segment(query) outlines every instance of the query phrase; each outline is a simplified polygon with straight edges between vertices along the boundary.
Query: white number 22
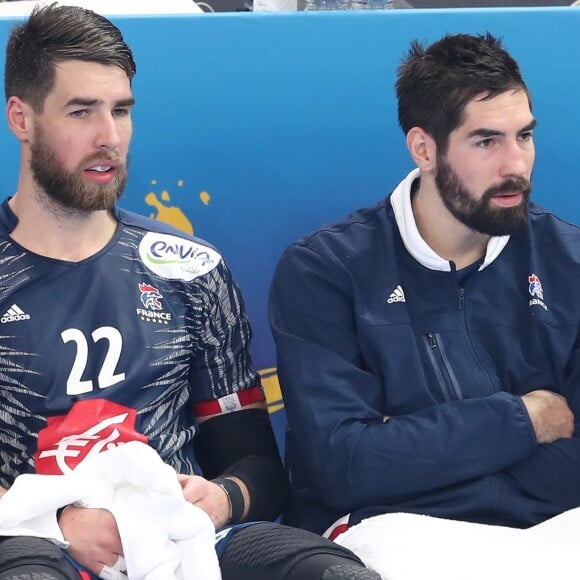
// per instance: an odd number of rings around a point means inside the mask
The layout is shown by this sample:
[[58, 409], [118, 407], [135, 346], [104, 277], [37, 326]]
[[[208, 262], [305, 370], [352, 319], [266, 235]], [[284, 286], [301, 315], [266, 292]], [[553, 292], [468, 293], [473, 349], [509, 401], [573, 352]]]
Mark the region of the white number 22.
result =
[[[119, 331], [114, 327], [107, 326], [98, 328], [92, 332], [91, 336], [94, 344], [105, 338], [108, 342], [108, 349], [101, 369], [98, 376], [98, 389], [105, 389], [125, 379], [125, 373], [116, 373], [116, 368], [119, 361], [122, 349], [122, 337]], [[78, 329], [71, 328], [62, 332], [61, 336], [64, 343], [72, 341], [76, 344], [76, 357], [67, 382], [67, 395], [76, 395], [90, 392], [94, 389], [93, 380], [82, 380], [89, 356], [89, 344], [83, 332]]]

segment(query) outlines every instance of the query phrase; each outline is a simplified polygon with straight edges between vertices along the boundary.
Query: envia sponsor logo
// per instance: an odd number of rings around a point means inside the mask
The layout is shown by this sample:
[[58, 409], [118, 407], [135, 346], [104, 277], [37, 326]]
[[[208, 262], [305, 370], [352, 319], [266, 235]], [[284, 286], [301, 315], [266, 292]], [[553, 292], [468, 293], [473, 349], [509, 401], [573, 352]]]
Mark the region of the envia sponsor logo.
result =
[[179, 279], [190, 281], [209, 272], [216, 267], [220, 260], [220, 255], [213, 249], [199, 243], [176, 236], [149, 232], [144, 236], [139, 249], [140, 255], [145, 265], [152, 271], [158, 275], [170, 279]]

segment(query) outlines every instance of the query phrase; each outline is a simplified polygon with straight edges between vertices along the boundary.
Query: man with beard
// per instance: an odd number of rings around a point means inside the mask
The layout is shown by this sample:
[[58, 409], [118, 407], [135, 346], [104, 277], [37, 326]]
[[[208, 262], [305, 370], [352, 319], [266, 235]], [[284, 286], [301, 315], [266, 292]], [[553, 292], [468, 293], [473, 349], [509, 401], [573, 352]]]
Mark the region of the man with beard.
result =
[[[11, 31], [7, 49], [5, 80], [8, 125], [21, 144], [21, 164], [17, 192], [0, 205], [0, 322], [2, 330], [0, 361], [0, 519], [2, 536], [26, 528], [27, 535], [2, 537], [0, 544], [0, 579], [33, 579], [125, 578], [133, 573], [128, 563], [151, 559], [151, 552], [169, 550], [174, 560], [178, 547], [170, 542], [190, 537], [193, 515], [205, 522], [210, 542], [204, 555], [219, 568], [212, 540], [217, 528], [216, 549], [224, 580], [328, 580], [377, 578], [349, 551], [310, 532], [263, 521], [277, 518], [286, 493], [287, 481], [270, 424], [259, 376], [254, 372], [249, 352], [250, 330], [240, 293], [224, 260], [212, 246], [157, 222], [122, 210], [115, 205], [125, 187], [134, 100], [131, 85], [136, 69], [133, 57], [119, 30], [107, 19], [83, 8], [52, 5], [35, 9], [28, 20]], [[89, 503], [75, 475], [90, 462], [105, 461], [117, 449], [139, 449], [143, 457], [157, 460], [178, 508], [172, 516], [158, 506], [159, 525], [173, 526], [172, 535], [165, 537], [148, 527], [145, 545], [134, 545], [130, 561], [124, 540], [126, 530], [143, 534], [143, 517], [153, 506], [110, 501], [111, 511]], [[151, 492], [147, 497], [160, 502], [160, 480], [134, 484], [136, 474], [117, 464], [114, 474], [125, 493]], [[56, 503], [63, 485], [73, 503]], [[25, 501], [13, 499], [26, 488]], [[61, 542], [65, 552], [45, 537]], [[115, 516], [124, 514], [125, 528]], [[175, 576], [158, 572], [156, 578]]]
[[[449, 35], [426, 47], [415, 41], [397, 73], [398, 116], [415, 168], [385, 200], [305, 237], [288, 247], [279, 264], [271, 287], [270, 318], [278, 355], [278, 369], [288, 420], [286, 458], [291, 476], [291, 501], [284, 521], [321, 533], [336, 534], [370, 516], [400, 512], [525, 528], [580, 505], [580, 441], [574, 418], [580, 414], [580, 301], [568, 282], [580, 277], [580, 230], [529, 201], [534, 152], [532, 100], [516, 63], [493, 35]], [[388, 540], [377, 538], [377, 550], [388, 550]]]

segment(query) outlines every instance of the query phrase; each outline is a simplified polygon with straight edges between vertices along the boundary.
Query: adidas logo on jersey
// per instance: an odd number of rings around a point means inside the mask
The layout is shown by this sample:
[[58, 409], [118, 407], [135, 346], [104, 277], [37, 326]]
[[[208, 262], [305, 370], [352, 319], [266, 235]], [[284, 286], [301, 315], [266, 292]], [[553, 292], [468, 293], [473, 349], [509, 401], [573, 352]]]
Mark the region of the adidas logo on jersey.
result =
[[404, 291], [400, 285], [397, 285], [397, 286], [390, 295], [386, 302], [390, 304], [398, 302], [406, 302]]
[[20, 307], [15, 304], [13, 304], [4, 314], [0, 319], [0, 322], [4, 324], [6, 323], [20, 321], [28, 320], [31, 318], [30, 315], [25, 313]]

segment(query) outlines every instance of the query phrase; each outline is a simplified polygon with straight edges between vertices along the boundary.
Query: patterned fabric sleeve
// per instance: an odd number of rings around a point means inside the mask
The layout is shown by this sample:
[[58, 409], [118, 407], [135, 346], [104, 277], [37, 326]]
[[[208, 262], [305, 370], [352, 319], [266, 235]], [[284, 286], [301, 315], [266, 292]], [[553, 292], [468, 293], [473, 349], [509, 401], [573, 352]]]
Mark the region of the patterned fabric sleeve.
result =
[[202, 308], [198, 314], [201, 318], [196, 326], [200, 329], [191, 370], [192, 399], [196, 416], [201, 417], [216, 414], [236, 411], [251, 403], [264, 400], [259, 375], [254, 371], [249, 348], [252, 332], [245, 314], [242, 295], [232, 276], [231, 271], [222, 259], [217, 267], [206, 274], [204, 282], [200, 289]]

